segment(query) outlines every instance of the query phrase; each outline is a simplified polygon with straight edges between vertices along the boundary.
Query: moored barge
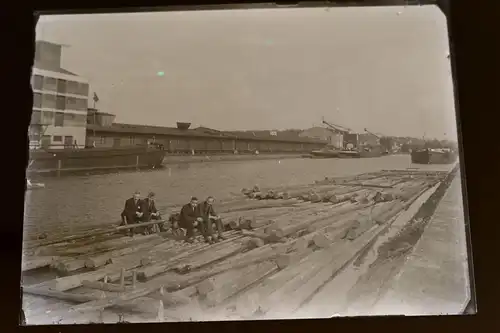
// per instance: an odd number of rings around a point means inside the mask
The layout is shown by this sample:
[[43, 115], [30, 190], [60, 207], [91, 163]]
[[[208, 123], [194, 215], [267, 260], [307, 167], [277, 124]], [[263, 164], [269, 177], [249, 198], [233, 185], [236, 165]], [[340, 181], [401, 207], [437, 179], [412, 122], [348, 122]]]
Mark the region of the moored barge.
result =
[[412, 163], [419, 164], [451, 164], [455, 162], [458, 156], [456, 152], [450, 149], [434, 149], [427, 148], [423, 149], [416, 150], [411, 152], [411, 159]]
[[46, 149], [32, 150], [30, 153], [30, 164], [27, 171], [28, 174], [55, 174], [59, 175], [63, 173], [100, 171], [126, 169], [152, 169], [161, 167], [166, 152], [161, 145], [138, 145], [136, 146], [109, 148], [62, 149]]

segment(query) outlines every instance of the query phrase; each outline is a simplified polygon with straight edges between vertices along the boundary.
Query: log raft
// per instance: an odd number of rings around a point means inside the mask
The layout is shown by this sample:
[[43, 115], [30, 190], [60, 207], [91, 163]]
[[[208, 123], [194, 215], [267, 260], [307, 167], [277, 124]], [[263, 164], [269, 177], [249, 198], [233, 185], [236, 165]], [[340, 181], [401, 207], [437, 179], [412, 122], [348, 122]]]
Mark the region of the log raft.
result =
[[[198, 233], [193, 244], [184, 243], [179, 237], [175, 214], [166, 220], [123, 226], [77, 231], [70, 235], [40, 239], [32, 234], [25, 244], [26, 253], [23, 258], [23, 272], [36, 273], [38, 269], [49, 267], [57, 269], [62, 276], [46, 281], [23, 286], [24, 293], [68, 302], [73, 314], [95, 311], [126, 311], [139, 308], [134, 304], [143, 299], [155, 314], [155, 320], [168, 320], [163, 314], [174, 314], [178, 320], [191, 320], [183, 317], [181, 310], [195, 305], [223, 312], [231, 304], [237, 308], [241, 319], [248, 318], [258, 310], [265, 313], [270, 318], [279, 317], [286, 308], [299, 309], [310, 296], [337, 271], [363, 251], [380, 232], [390, 227], [393, 220], [412, 205], [426, 191], [437, 184], [443, 185], [456, 172], [415, 172], [387, 170], [353, 177], [329, 178], [308, 185], [265, 189], [257, 186], [242, 190], [241, 198], [221, 203], [217, 209], [226, 228], [226, 240], [208, 245]], [[124, 230], [137, 230], [156, 224], [163, 225], [162, 233], [131, 237], [124, 234]]]

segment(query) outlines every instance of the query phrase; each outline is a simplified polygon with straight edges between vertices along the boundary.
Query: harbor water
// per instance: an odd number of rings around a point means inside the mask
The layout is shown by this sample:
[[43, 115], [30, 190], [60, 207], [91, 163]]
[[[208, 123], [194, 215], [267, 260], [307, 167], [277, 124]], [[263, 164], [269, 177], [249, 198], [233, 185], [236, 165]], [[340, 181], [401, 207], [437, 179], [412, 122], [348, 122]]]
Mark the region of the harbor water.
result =
[[387, 169], [395, 169], [418, 168], [422, 170], [448, 170], [452, 167], [445, 165], [411, 165], [410, 155], [393, 155], [376, 158], [356, 159], [311, 159], [303, 158], [276, 160], [255, 160], [199, 163], [170, 165], [163, 169], [139, 172], [126, 172], [101, 175], [60, 177], [62, 178], [44, 178], [45, 188], [26, 192], [24, 229], [30, 232], [49, 232], [53, 230], [69, 231], [92, 225], [114, 224], [119, 220], [124, 201], [130, 197], [135, 190], [140, 190], [145, 197], [150, 190], [156, 193], [157, 206], [165, 213], [170, 213], [169, 207], [176, 206], [188, 202], [191, 196], [197, 196], [200, 200], [211, 194], [219, 200], [227, 200], [239, 195], [242, 188], [257, 185], [264, 188], [293, 185], [306, 184], [329, 177], [341, 177]]

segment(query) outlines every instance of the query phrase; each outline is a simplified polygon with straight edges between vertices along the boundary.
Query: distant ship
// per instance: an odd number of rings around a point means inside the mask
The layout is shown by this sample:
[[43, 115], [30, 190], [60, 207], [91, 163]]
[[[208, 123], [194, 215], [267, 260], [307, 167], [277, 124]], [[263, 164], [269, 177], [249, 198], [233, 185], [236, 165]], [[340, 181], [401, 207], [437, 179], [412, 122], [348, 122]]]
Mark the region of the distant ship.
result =
[[419, 164], [452, 164], [457, 160], [458, 156], [457, 152], [453, 150], [445, 148], [446, 149], [435, 149], [426, 148], [422, 149], [415, 150], [411, 152], [411, 159], [412, 163]]
[[77, 172], [87, 172], [137, 168], [142, 169], [146, 168], [152, 169], [161, 167], [166, 153], [162, 145], [139, 145], [126, 147], [106, 148], [65, 149], [38, 149], [30, 151], [30, 161], [27, 174], [57, 174]]

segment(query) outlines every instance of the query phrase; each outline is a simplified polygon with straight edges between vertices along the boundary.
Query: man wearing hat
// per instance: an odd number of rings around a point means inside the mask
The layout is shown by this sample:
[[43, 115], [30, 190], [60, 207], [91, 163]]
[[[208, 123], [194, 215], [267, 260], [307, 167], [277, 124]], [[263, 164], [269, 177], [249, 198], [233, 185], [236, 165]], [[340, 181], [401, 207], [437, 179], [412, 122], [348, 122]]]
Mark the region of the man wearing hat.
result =
[[[155, 205], [155, 193], [150, 191], [147, 197], [147, 198], [143, 200], [142, 209], [143, 215], [141, 221], [144, 222], [149, 222], [152, 220], [160, 220], [161, 218], [159, 213]], [[159, 231], [159, 226], [155, 224], [156, 225], [146, 228], [145, 233], [153, 233]]]
[[[140, 197], [140, 191], [135, 191], [132, 198], [126, 199], [125, 206], [121, 214], [122, 225], [134, 224], [139, 222], [143, 215], [142, 208], [143, 203]], [[130, 234], [134, 232], [134, 230], [130, 230]]]
[[194, 239], [194, 228], [197, 227], [200, 232], [205, 235], [203, 227], [203, 220], [201, 216], [200, 217], [200, 212], [198, 206], [198, 200], [196, 197], [192, 197], [189, 203], [183, 206], [180, 213], [180, 226], [186, 229], [186, 236], [185, 240], [189, 243], [193, 243]]

